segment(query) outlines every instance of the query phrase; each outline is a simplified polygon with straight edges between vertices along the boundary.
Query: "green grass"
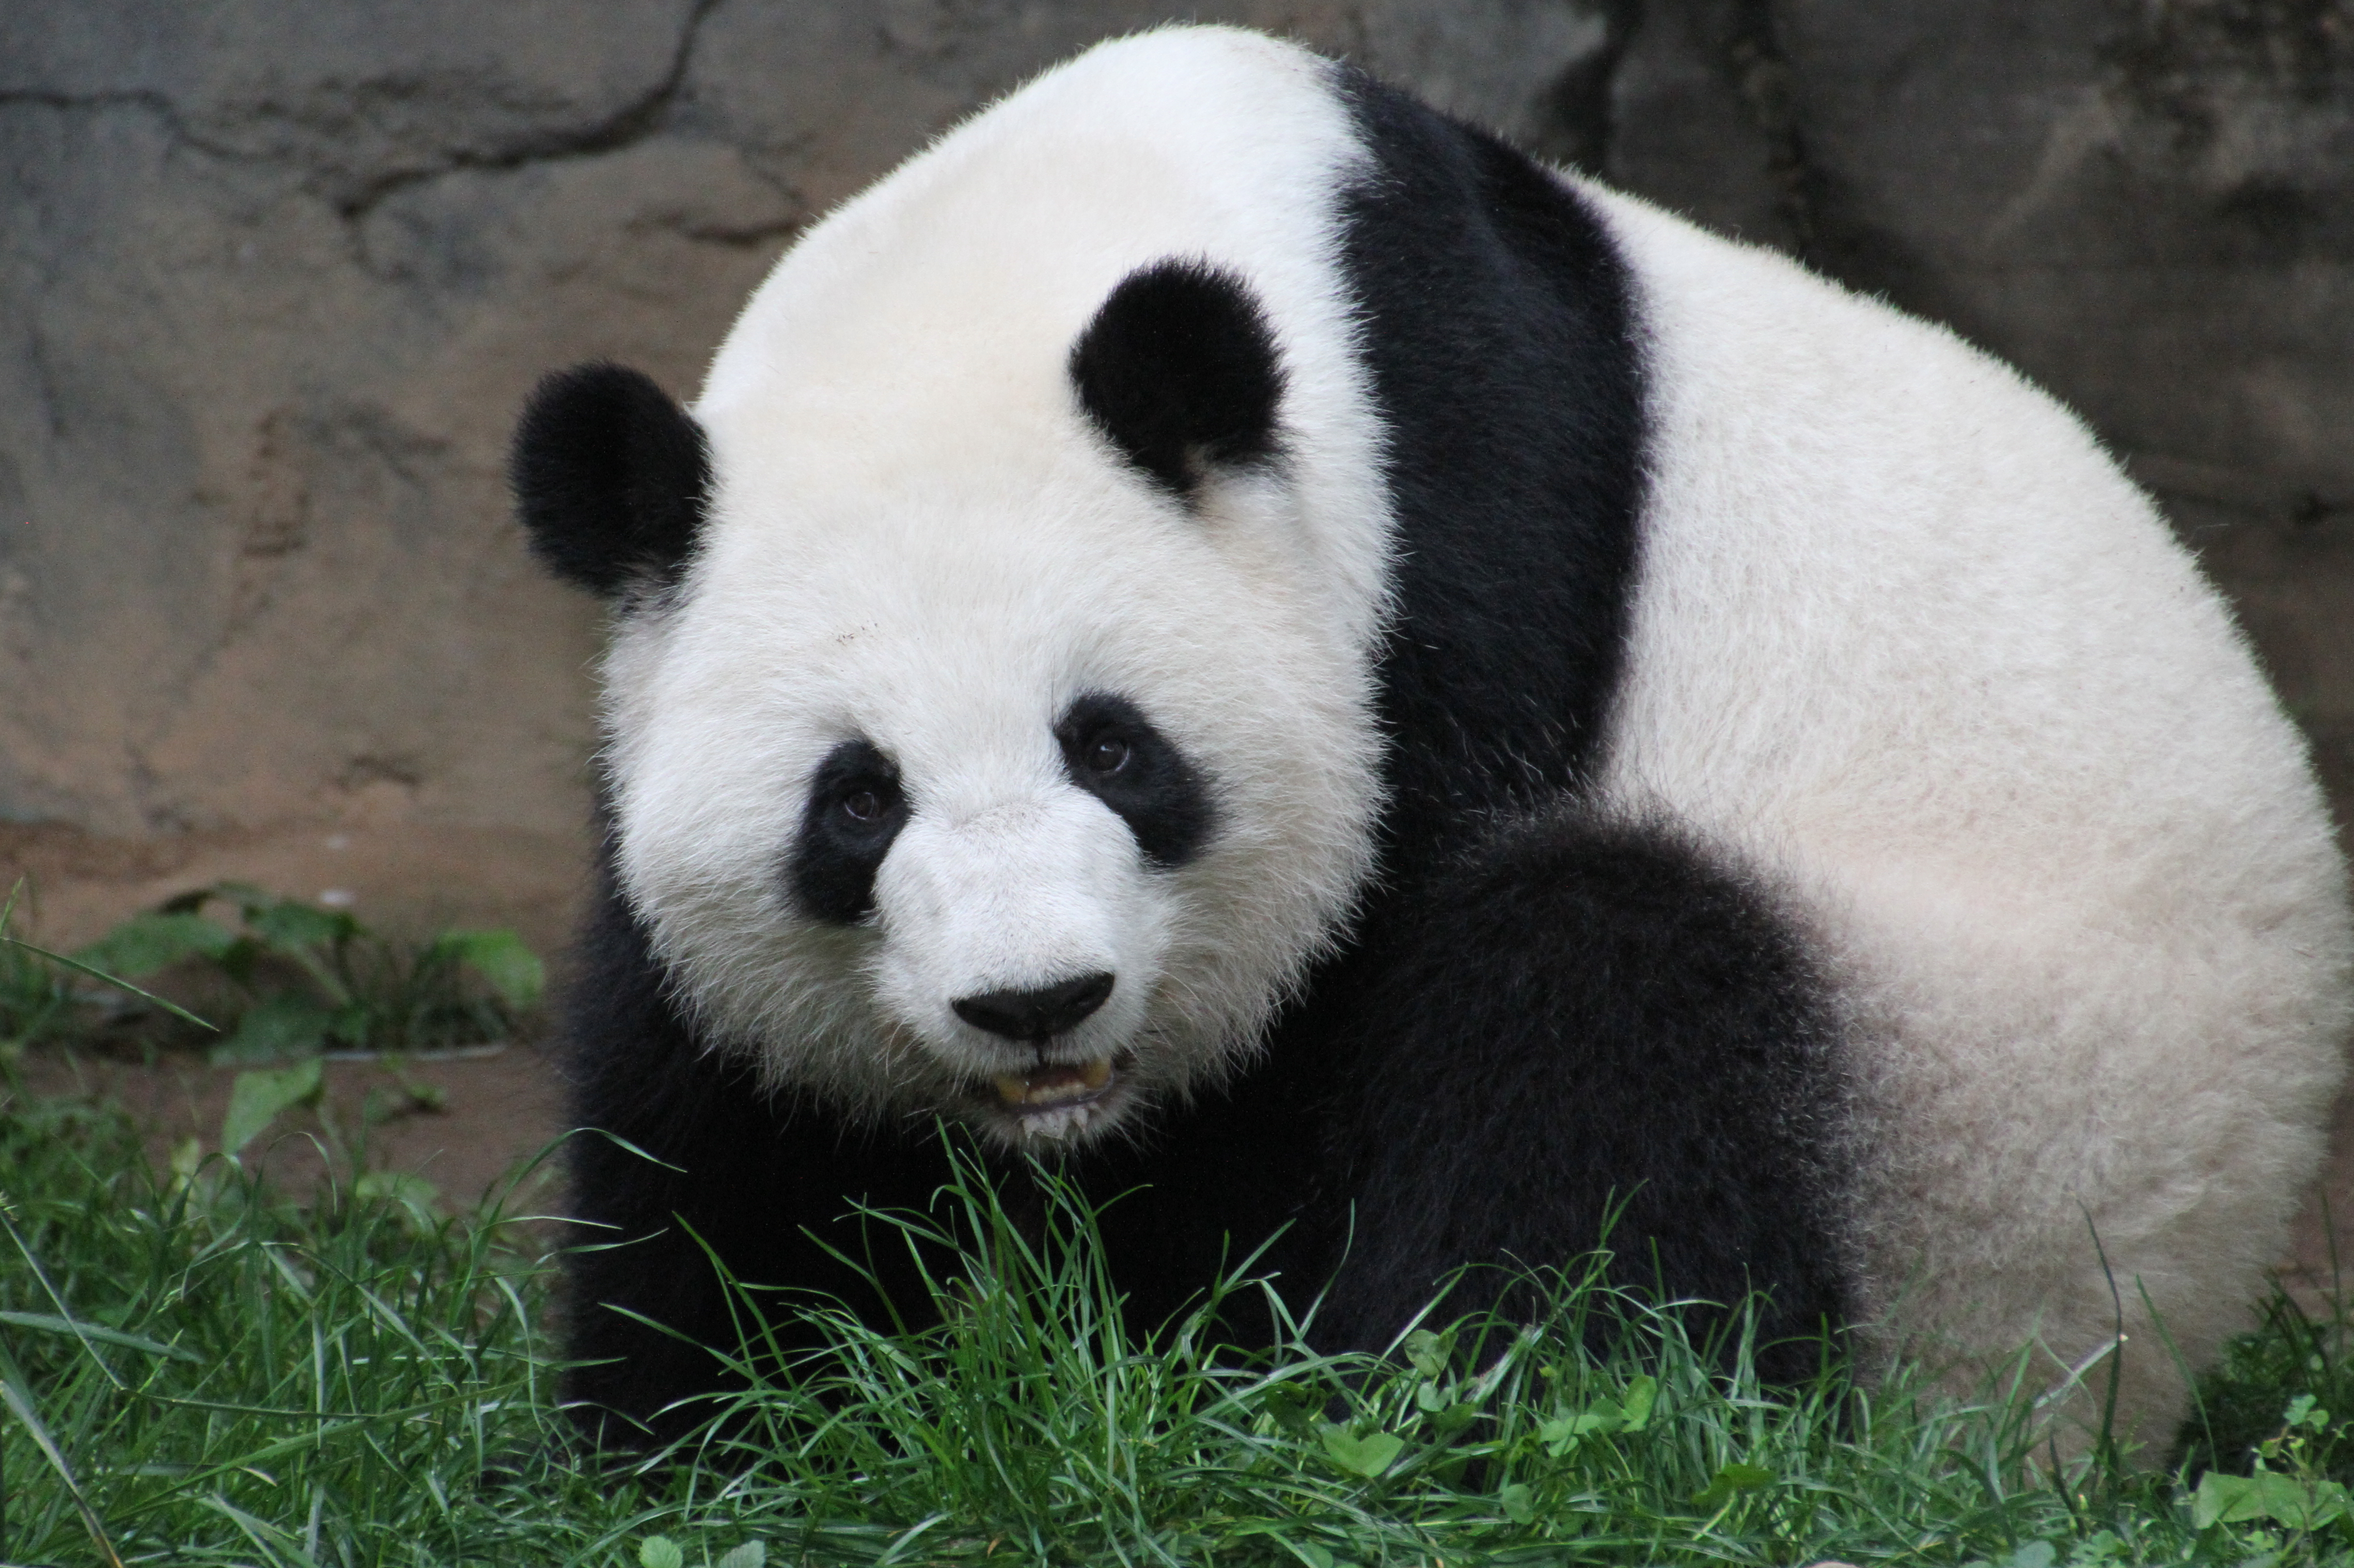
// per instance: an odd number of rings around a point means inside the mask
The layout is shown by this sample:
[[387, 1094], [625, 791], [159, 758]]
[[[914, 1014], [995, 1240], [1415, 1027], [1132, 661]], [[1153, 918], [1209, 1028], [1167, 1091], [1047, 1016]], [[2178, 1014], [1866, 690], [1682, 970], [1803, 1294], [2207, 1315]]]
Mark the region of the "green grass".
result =
[[[334, 1049], [399, 1056], [503, 1042], [522, 1033], [540, 997], [544, 974], [539, 958], [512, 931], [451, 929], [418, 943], [386, 937], [350, 916], [232, 882], [199, 887], [132, 917], [68, 958], [28, 945], [16, 917], [28, 889], [21, 883], [0, 900], [0, 1061], [41, 1044], [69, 1044], [123, 1054], [203, 1048], [215, 1065], [257, 1065], [306, 1060]], [[133, 981], [162, 985], [177, 1001], [149, 992]]]
[[[2341, 1326], [2307, 1323], [2284, 1304], [2207, 1389], [2210, 1408], [2244, 1410], [2243, 1429], [2212, 1441], [2227, 1463], [2270, 1437], [2273, 1492], [2210, 1496], [2207, 1512], [2274, 1514], [2200, 1528], [2176, 1473], [2081, 1465], [2054, 1483], [2011, 1413], [1910, 1398], [1903, 1380], [1851, 1393], [1833, 1375], [1798, 1394], [1769, 1394], [1686, 1340], [1678, 1319], [1579, 1280], [1564, 1282], [1554, 1316], [1534, 1330], [1467, 1324], [1410, 1339], [1394, 1362], [1220, 1353], [1198, 1317], [1140, 1345], [1122, 1330], [1082, 1212], [1062, 1205], [1044, 1235], [1025, 1240], [971, 1181], [942, 1208], [964, 1261], [936, 1287], [947, 1324], [928, 1335], [886, 1337], [832, 1317], [834, 1349], [742, 1396], [704, 1439], [654, 1463], [610, 1468], [567, 1456], [551, 1391], [547, 1272], [527, 1226], [493, 1214], [447, 1219], [341, 1189], [298, 1206], [223, 1160], [180, 1177], [151, 1171], [125, 1118], [101, 1107], [17, 1098], [0, 1107], [0, 1456], [8, 1501], [0, 1559], [12, 1563], [330, 1564], [534, 1563], [743, 1568], [781, 1563], [2285, 1563], [2345, 1556], [2345, 1521], [2294, 1527], [2343, 1428], [2310, 1417], [2342, 1387]], [[1612, 1355], [1588, 1354], [1579, 1327], [1596, 1312], [1623, 1319]], [[2296, 1448], [2281, 1439], [2284, 1406], [2308, 1394]]]

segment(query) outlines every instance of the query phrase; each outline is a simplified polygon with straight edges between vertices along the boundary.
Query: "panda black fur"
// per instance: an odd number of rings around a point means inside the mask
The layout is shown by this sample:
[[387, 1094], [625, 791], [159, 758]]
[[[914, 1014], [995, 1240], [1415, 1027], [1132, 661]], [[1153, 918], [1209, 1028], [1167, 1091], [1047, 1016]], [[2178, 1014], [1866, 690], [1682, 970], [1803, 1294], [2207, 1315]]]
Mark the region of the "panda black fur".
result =
[[[1348, 69], [1255, 35], [1204, 27], [1107, 44], [978, 116], [802, 238], [746, 308], [690, 418], [634, 372], [595, 366], [549, 378], [524, 418], [514, 467], [523, 518], [548, 566], [615, 603], [602, 768], [607, 855], [568, 1003], [577, 1118], [575, 1212], [626, 1243], [572, 1255], [570, 1397], [670, 1431], [735, 1331], [705, 1245], [741, 1277], [885, 1308], [827, 1249], [858, 1250], [851, 1204], [924, 1208], [943, 1177], [936, 1116], [1009, 1147], [1057, 1148], [1107, 1212], [1110, 1265], [1140, 1322], [1157, 1322], [1267, 1235], [1287, 1289], [1331, 1288], [1316, 1330], [1331, 1345], [1383, 1347], [1459, 1264], [1563, 1261], [1593, 1246], [1613, 1200], [1632, 1278], [1715, 1301], [1768, 1290], [1775, 1336], [1852, 1324], [1872, 1353], [1986, 1356], [2040, 1340], [2055, 1372], [2113, 1342], [2110, 1278], [2138, 1281], [2194, 1365], [2231, 1330], [2316, 1162], [2349, 1009], [2344, 876], [2304, 756], [2221, 608], [2147, 505], [2064, 412], [1951, 336], [1523, 156]], [[2120, 1409], [2153, 1436], [2180, 1407], [2177, 1362], [2127, 1344]], [[918, 1297], [885, 1252], [885, 1290]]]

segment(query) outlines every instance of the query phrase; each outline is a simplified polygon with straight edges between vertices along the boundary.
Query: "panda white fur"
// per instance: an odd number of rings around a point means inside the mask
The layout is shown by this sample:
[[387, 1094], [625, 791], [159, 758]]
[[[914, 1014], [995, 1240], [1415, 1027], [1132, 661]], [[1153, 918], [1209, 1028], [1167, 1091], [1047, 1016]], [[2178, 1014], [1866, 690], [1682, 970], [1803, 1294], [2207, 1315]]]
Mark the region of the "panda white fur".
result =
[[[634, 372], [588, 366], [543, 384], [516, 439], [520, 510], [545, 560], [617, 607], [605, 678], [607, 874], [570, 1001], [578, 1120], [623, 1139], [576, 1140], [577, 1212], [631, 1243], [573, 1258], [573, 1398], [669, 1430], [734, 1331], [704, 1244], [740, 1276], [883, 1308], [834, 1258], [853, 1202], [922, 1208], [941, 1176], [937, 1117], [1007, 1148], [1051, 1149], [1105, 1195], [1112, 1267], [1148, 1326], [1280, 1226], [1273, 1258], [1331, 1344], [1381, 1348], [1458, 1264], [1562, 1261], [1592, 1246], [1614, 1197], [1632, 1277], [1713, 1300], [1769, 1289], [1776, 1333], [1852, 1324], [1868, 1354], [1997, 1355], [2035, 1341], [2052, 1376], [2111, 1347], [2122, 1303], [2126, 1425], [2162, 1439], [2184, 1386], [2143, 1305], [2194, 1366], [2237, 1324], [2317, 1158], [2349, 1004], [2343, 871], [2304, 755], [2221, 605], [2143, 498], [2065, 411], [1955, 337], [1580, 178], [1557, 175], [1345, 68], [1260, 36], [1170, 29], [1095, 48], [960, 127], [804, 237], [747, 305], [689, 417]], [[1474, 1274], [1450, 1305], [1494, 1298], [1498, 1275]]]

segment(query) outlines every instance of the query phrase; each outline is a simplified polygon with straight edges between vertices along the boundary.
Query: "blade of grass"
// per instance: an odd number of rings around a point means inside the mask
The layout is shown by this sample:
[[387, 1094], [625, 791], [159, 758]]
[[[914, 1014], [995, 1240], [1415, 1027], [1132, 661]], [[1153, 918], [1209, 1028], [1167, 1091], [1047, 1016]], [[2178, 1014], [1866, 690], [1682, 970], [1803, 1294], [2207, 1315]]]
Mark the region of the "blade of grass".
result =
[[202, 1365], [203, 1358], [183, 1348], [61, 1316], [0, 1310], [0, 1323], [20, 1328], [65, 1335], [87, 1341], [106, 1343]]
[[217, 1026], [185, 1009], [134, 984], [93, 967], [7, 935], [0, 929], [0, 943], [31, 954], [46, 961], [135, 996], [180, 1021], [214, 1033], [219, 1033]]

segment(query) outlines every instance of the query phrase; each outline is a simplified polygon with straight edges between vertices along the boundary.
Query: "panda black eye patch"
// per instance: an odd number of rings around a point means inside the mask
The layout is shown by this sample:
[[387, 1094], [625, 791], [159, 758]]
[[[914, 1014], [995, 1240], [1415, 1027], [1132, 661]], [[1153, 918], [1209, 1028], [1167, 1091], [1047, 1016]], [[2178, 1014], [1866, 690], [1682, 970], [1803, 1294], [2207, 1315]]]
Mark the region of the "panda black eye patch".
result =
[[1208, 782], [1201, 771], [1127, 699], [1108, 694], [1089, 694], [1076, 699], [1055, 727], [1067, 774], [1075, 785], [1099, 799], [1126, 823], [1149, 862], [1164, 868], [1183, 864], [1201, 851], [1216, 823]]
[[838, 744], [814, 769], [810, 780], [801, 825], [790, 856], [787, 879], [798, 906], [813, 918], [854, 925], [874, 912], [874, 877], [908, 815], [896, 765], [870, 742], [861, 737]]

